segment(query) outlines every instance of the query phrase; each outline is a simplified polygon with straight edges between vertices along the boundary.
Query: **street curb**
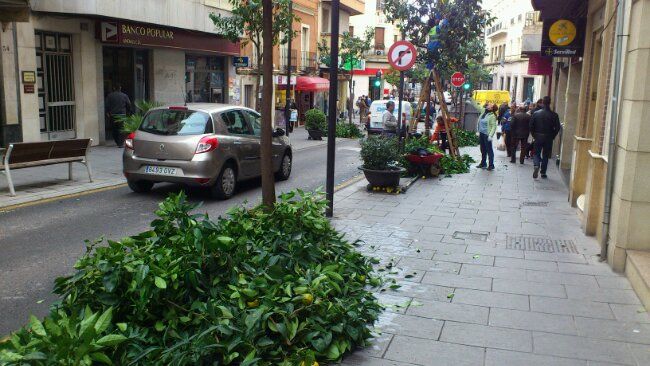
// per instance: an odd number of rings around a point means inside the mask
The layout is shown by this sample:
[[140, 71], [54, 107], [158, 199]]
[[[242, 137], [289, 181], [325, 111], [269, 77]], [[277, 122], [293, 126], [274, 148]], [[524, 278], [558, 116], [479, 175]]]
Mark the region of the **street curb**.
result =
[[334, 192], [337, 192], [346, 188], [360, 181], [364, 178], [364, 174], [359, 174], [341, 183], [334, 188]]
[[120, 183], [107, 186], [83, 191], [61, 195], [39, 199], [37, 200], [21, 203], [0, 207], [0, 212], [5, 212], [17, 209], [55, 201], [83, 196], [94, 193], [102, 192], [121, 188], [126, 187], [128, 183]]

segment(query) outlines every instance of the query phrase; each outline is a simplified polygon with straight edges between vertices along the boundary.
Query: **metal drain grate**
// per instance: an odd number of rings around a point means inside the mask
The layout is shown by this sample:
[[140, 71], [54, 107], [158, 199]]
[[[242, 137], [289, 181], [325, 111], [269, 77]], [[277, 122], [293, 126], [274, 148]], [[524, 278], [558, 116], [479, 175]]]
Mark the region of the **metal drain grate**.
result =
[[550, 202], [540, 201], [525, 201], [521, 203], [521, 206], [532, 207], [547, 207], [549, 203]]
[[488, 235], [489, 234], [479, 233], [465, 232], [455, 231], [452, 236], [453, 238], [458, 239], [468, 240], [483, 241], [487, 241]]
[[521, 250], [542, 252], [551, 253], [570, 253], [579, 254], [575, 242], [572, 240], [563, 240], [542, 238], [538, 237], [522, 236], [513, 237], [508, 235], [506, 245], [506, 249]]

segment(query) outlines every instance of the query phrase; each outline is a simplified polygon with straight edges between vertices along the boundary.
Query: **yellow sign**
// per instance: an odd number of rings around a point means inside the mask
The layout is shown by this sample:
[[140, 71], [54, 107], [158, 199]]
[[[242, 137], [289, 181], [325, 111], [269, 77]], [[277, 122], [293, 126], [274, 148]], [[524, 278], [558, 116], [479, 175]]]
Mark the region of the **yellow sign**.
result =
[[506, 103], [510, 103], [511, 99], [510, 95], [508, 91], [498, 90], [476, 90], [473, 94], [473, 99], [477, 102], [482, 106], [488, 103], [495, 103], [499, 105], [504, 102]]
[[576, 37], [577, 33], [576, 27], [574, 23], [568, 20], [564, 19], [560, 19], [551, 25], [549, 29], [549, 40], [557, 46], [566, 46], [572, 43]]

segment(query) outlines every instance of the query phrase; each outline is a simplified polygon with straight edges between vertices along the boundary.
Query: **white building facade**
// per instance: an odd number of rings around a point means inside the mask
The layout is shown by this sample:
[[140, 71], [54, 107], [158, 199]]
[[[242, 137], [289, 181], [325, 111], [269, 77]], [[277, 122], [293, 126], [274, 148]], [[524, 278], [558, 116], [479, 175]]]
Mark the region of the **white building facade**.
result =
[[485, 0], [482, 5], [495, 19], [491, 26], [485, 29], [485, 42], [487, 55], [484, 60], [484, 64], [490, 67], [493, 77], [491, 85], [485, 85], [484, 89], [505, 90], [510, 91], [511, 99], [519, 103], [529, 100], [534, 102], [550, 92], [549, 87], [552, 82], [550, 73], [546, 75], [529, 74], [529, 60], [525, 54], [525, 46], [522, 42], [522, 38], [528, 29], [542, 27], [538, 19], [538, 13], [534, 12], [530, 1], [514, 0]]
[[163, 103], [210, 102], [241, 103], [241, 92], [233, 64], [233, 57], [240, 54], [240, 46], [217, 35], [214, 25], [209, 17], [210, 13], [227, 13], [227, 2], [223, 0], [93, 0], [76, 1], [55, 0], [32, 0], [27, 3], [26, 18], [4, 23], [0, 35], [0, 43], [3, 51], [0, 58], [0, 101], [0, 145], [18, 141], [32, 142], [72, 138], [92, 138], [95, 144], [110, 141], [112, 127], [104, 112], [104, 99], [118, 83], [131, 100], [150, 100]]

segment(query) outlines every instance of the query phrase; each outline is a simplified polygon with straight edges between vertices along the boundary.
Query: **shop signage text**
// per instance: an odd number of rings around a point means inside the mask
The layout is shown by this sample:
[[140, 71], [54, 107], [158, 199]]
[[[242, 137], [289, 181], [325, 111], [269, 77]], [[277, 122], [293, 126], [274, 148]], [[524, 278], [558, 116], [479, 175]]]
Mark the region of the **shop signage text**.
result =
[[233, 58], [233, 66], [236, 67], [249, 67], [249, 57], [247, 56], [241, 56]]
[[170, 28], [161, 26], [121, 21], [100, 21], [97, 25], [97, 38], [104, 43], [141, 47], [156, 47], [182, 49], [184, 50], [212, 52], [223, 54], [238, 55], [240, 50], [239, 43], [233, 43], [222, 37], [209, 33]]
[[570, 19], [557, 19], [544, 19], [542, 36], [541, 55], [548, 57], [574, 57], [583, 55], [584, 44], [586, 25], [586, 21], [584, 18]]
[[23, 84], [35, 84], [36, 82], [36, 73], [33, 71], [22, 71], [22, 80]]

